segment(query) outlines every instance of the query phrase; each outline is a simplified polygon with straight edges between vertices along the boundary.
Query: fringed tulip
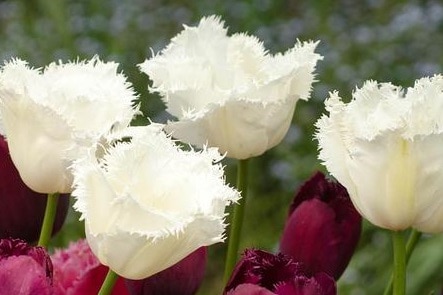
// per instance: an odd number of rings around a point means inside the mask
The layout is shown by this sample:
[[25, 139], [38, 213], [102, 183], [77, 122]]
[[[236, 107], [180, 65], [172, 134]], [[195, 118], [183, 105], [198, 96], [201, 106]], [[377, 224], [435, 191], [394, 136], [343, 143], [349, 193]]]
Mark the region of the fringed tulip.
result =
[[405, 90], [388, 83], [367, 82], [353, 93], [353, 99], [348, 103], [344, 103], [336, 91], [332, 93], [325, 103], [329, 116], [325, 115], [316, 123], [318, 130], [316, 136], [319, 142], [320, 152], [319, 156], [330, 173], [347, 189], [356, 208], [364, 217], [377, 226], [395, 231], [403, 230], [411, 227], [426, 233], [443, 233], [443, 76], [437, 75], [431, 78], [424, 78], [417, 80], [414, 86]]
[[110, 131], [125, 127], [129, 124], [137, 110], [133, 105], [136, 98], [130, 84], [126, 80], [125, 76], [117, 72], [118, 64], [111, 62], [105, 63], [95, 57], [89, 61], [66, 63], [52, 63], [43, 70], [30, 68], [26, 62], [18, 59], [10, 61], [3, 66], [0, 73], [0, 114], [12, 159], [26, 185], [38, 193], [67, 193], [72, 191], [72, 175], [69, 168], [73, 159], [77, 158], [84, 150], [97, 142]]
[[30, 246], [23, 241], [18, 239], [0, 239], [0, 294], [10, 295], [15, 294], [38, 295], [52, 295], [52, 277], [53, 273], [51, 260], [43, 247], [34, 247]]
[[[10, 237], [22, 239], [29, 243], [37, 241], [39, 237], [39, 234], [44, 215], [47, 197], [46, 195], [37, 193], [28, 188], [21, 179], [19, 174], [10, 157], [7, 143], [0, 134], [0, 234], [0, 238], [6, 238]], [[53, 230], [53, 235], [62, 227], [69, 207], [69, 195], [62, 195], [59, 199]]]
[[244, 159], [263, 154], [267, 150], [279, 144], [286, 134], [290, 125], [298, 99], [307, 100], [310, 95], [311, 85], [314, 81], [314, 71], [316, 64], [322, 57], [314, 52], [317, 42], [299, 42], [292, 48], [281, 54], [271, 55], [257, 38], [240, 32], [229, 37], [223, 23], [218, 16], [211, 16], [202, 19], [196, 28], [185, 26], [184, 30], [171, 40], [170, 44], [162, 51], [140, 65], [141, 70], [147, 74], [153, 82], [151, 90], [160, 93], [169, 113], [179, 120], [168, 123], [166, 130], [175, 137], [187, 143], [202, 147], [206, 145], [219, 148], [221, 153], [226, 153], [230, 158]]
[[302, 262], [306, 270], [310, 274], [324, 272], [338, 280], [348, 264], [358, 243], [361, 231], [361, 217], [354, 207], [345, 188], [338, 183], [327, 180], [322, 173], [318, 172], [300, 188], [293, 201], [281, 240], [280, 247], [281, 252], [290, 256], [296, 261]]
[[[74, 243], [71, 243], [67, 249], [58, 249], [51, 257], [53, 263], [54, 273], [54, 279], [53, 283], [54, 289], [54, 295], [97, 295], [108, 271], [108, 267], [101, 264], [93, 254], [86, 240], [80, 240]], [[129, 294], [126, 288], [123, 278], [119, 278], [116, 283], [111, 294], [114, 295], [125, 295]]]
[[223, 234], [225, 229], [225, 207], [239, 198], [239, 193], [225, 184], [223, 168], [219, 162], [223, 157], [214, 149], [205, 149], [199, 152], [182, 150], [175, 142], [162, 131], [163, 125], [151, 125], [143, 127], [133, 127], [119, 135], [100, 160], [94, 157], [95, 151], [90, 151], [89, 156], [74, 162], [75, 189], [72, 195], [76, 198], [75, 209], [82, 213], [86, 228], [86, 236], [90, 247], [101, 263], [108, 266], [119, 275], [131, 279], [142, 279], [153, 275], [173, 265], [200, 247], [210, 245], [224, 240]]
[[130, 280], [126, 279], [126, 285], [130, 295], [195, 295], [202, 281], [204, 276], [207, 252], [206, 247], [201, 247], [177, 263], [170, 267], [152, 276], [142, 280]]
[[336, 287], [334, 279], [324, 273], [317, 273], [313, 275], [308, 274], [304, 269], [302, 264], [294, 261], [290, 257], [280, 253], [276, 255], [260, 250], [246, 250], [236, 267], [225, 289], [224, 294], [229, 295], [333, 295], [337, 294]]

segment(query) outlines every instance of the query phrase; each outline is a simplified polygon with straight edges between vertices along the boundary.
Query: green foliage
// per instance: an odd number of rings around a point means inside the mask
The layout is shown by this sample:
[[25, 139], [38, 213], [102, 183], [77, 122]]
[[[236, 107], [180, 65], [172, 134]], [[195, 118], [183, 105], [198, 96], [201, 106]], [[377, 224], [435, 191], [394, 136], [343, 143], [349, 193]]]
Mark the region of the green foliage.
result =
[[[317, 50], [325, 57], [318, 67], [318, 81], [314, 86], [311, 101], [299, 103], [289, 132], [283, 143], [252, 162], [250, 179], [251, 191], [248, 202], [242, 247], [252, 246], [270, 250], [276, 250], [291, 199], [297, 187], [316, 170], [323, 168], [317, 159], [317, 143], [313, 140], [314, 124], [323, 111], [323, 101], [331, 90], [338, 89], [344, 97], [349, 97], [353, 89], [367, 79], [392, 82], [406, 87], [411, 85], [416, 78], [442, 72], [443, 58], [441, 52], [443, 41], [443, 4], [439, 1], [324, 0], [314, 1], [264, 0], [234, 1], [206, 0], [190, 2], [182, 0], [170, 1], [150, 0], [106, 1], [40, 0], [0, 1], [0, 59], [20, 57], [39, 67], [58, 59], [66, 60], [89, 58], [97, 53], [103, 60], [116, 60], [140, 94], [144, 117], [140, 117], [134, 124], [147, 124], [146, 116], [157, 122], [165, 122], [168, 117], [158, 96], [147, 93], [148, 78], [139, 72], [136, 65], [152, 55], [150, 48], [156, 53], [167, 44], [168, 40], [180, 31], [182, 24], [195, 24], [203, 15], [221, 14], [232, 32], [245, 31], [258, 36], [272, 52], [283, 50], [293, 45], [296, 39], [322, 40]], [[391, 244], [388, 233], [366, 224], [361, 242], [351, 264], [339, 282], [340, 294], [381, 294], [390, 272], [391, 258]], [[426, 294], [433, 290], [440, 290], [443, 279], [443, 265], [442, 236], [426, 237], [420, 242], [408, 268], [408, 285], [411, 294]], [[199, 294], [218, 294], [221, 287], [225, 245], [211, 247], [206, 280]], [[61, 246], [83, 235], [82, 224], [77, 222], [79, 215], [71, 211], [64, 231], [56, 237], [54, 245]], [[228, 161], [228, 179], [232, 179], [233, 165]]]

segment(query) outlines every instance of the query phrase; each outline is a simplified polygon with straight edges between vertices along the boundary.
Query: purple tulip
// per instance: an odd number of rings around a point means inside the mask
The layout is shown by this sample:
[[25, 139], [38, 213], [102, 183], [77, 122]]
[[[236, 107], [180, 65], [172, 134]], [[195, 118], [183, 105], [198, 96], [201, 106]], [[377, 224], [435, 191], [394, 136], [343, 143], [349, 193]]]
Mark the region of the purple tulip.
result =
[[326, 180], [324, 174], [318, 172], [302, 186], [296, 195], [292, 204], [280, 244], [280, 251], [290, 256], [296, 261], [302, 262], [309, 274], [324, 272], [338, 280], [348, 264], [358, 243], [361, 231], [361, 217], [354, 207], [345, 188], [338, 183]]
[[33, 247], [28, 245], [25, 241], [17, 239], [0, 239], [0, 294], [15, 294], [38, 295], [43, 295], [52, 294], [52, 264], [49, 256], [43, 247]]
[[[10, 157], [7, 143], [4, 138], [0, 135], [0, 200], [1, 204], [0, 209], [0, 238], [8, 238], [10, 237], [22, 239], [30, 243], [34, 242], [38, 239], [46, 205], [47, 195], [37, 193], [28, 188], [23, 182], [19, 174]], [[59, 199], [53, 233], [54, 234], [62, 227], [69, 207], [69, 195], [61, 195]]]
[[276, 255], [260, 250], [246, 250], [242, 258], [238, 263], [225, 289], [224, 294], [229, 295], [336, 295], [336, 287], [334, 279], [325, 273], [318, 273], [310, 276], [305, 270], [302, 264], [294, 261], [288, 256], [280, 253]]
[[126, 285], [131, 295], [192, 295], [196, 293], [203, 279], [205, 270], [207, 251], [206, 247], [201, 247], [174, 265], [152, 276], [142, 280], [126, 280]]

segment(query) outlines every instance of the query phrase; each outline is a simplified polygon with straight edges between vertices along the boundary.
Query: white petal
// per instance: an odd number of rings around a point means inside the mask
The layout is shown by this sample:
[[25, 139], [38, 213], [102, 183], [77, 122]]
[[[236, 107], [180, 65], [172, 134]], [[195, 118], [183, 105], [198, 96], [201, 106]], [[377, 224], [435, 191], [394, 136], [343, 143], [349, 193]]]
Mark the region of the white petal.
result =
[[289, 78], [291, 82], [289, 94], [297, 96], [304, 100], [308, 99], [310, 95], [312, 84], [314, 81], [314, 72], [317, 62], [323, 59], [322, 56], [314, 52], [314, 51], [319, 42], [297, 42], [294, 47], [288, 50], [283, 54], [278, 54], [266, 60], [263, 70], [264, 72], [268, 73], [267, 81], [272, 81], [280, 79], [283, 77]]
[[443, 134], [415, 137], [413, 144], [413, 152], [416, 156], [417, 160], [417, 177], [415, 194], [416, 196], [416, 208], [417, 214], [413, 226], [422, 232], [431, 233], [443, 232], [443, 148]]
[[357, 89], [353, 95], [353, 100], [347, 105], [346, 116], [347, 123], [353, 131], [354, 136], [363, 139], [371, 140], [383, 132], [390, 130], [398, 130], [402, 132], [404, 128], [404, 123], [403, 116], [410, 108], [410, 104], [402, 95], [401, 88], [388, 83], [383, 83], [379, 84], [373, 81], [367, 81], [361, 89]]
[[212, 220], [205, 218], [196, 219], [185, 227], [183, 231], [175, 235], [166, 235], [160, 238], [154, 240], [135, 234], [130, 234], [125, 231], [118, 232], [114, 235], [102, 234], [95, 236], [91, 234], [86, 225], [86, 237], [91, 248], [102, 264], [107, 265], [120, 276], [131, 279], [142, 279], [153, 275], [173, 265], [200, 247], [214, 244], [223, 240], [221, 235], [224, 230], [223, 224], [218, 220]]
[[110, 131], [112, 127], [119, 124], [126, 127], [130, 122], [138, 110], [132, 106], [136, 97], [130, 85], [126, 80], [125, 76], [117, 72], [118, 64], [111, 62], [105, 63], [96, 57], [86, 62], [60, 64], [51, 63], [44, 71], [42, 78], [50, 82], [47, 91], [47, 103], [54, 109], [61, 113], [70, 125], [74, 127], [76, 132], [87, 133], [95, 135], [100, 135], [105, 134]]
[[[337, 92], [333, 92], [325, 102], [326, 108], [330, 113], [329, 117], [324, 114], [316, 123], [317, 132], [316, 132], [315, 136], [319, 143], [319, 158], [327, 168], [331, 175], [332, 175], [344, 186], [345, 186], [351, 196], [356, 195], [356, 187], [350, 176], [346, 163], [350, 159], [350, 155], [352, 151], [353, 141], [348, 125], [345, 121], [345, 105], [341, 100]], [[352, 198], [354, 204], [361, 214], [361, 206], [360, 198]]]
[[71, 173], [67, 170], [70, 164], [68, 159], [66, 158], [68, 151], [73, 146], [74, 142], [71, 136], [72, 130], [59, 115], [47, 108], [31, 101], [27, 101], [23, 98], [16, 98], [14, 93], [3, 92], [1, 93], [3, 100], [0, 104], [0, 108], [3, 118], [11, 157], [21, 176], [26, 185], [35, 191], [42, 193], [65, 193], [71, 191], [72, 178]]
[[397, 137], [391, 133], [377, 138], [372, 141], [357, 140], [354, 151], [350, 156], [346, 163], [350, 176], [356, 189], [355, 195], [351, 195], [352, 199], [358, 198], [359, 211], [370, 221], [376, 225], [385, 228], [397, 230], [402, 230], [411, 226], [415, 217], [415, 190], [417, 169], [417, 160], [413, 148], [412, 143], [403, 139]]
[[413, 88], [409, 88], [405, 98], [412, 104], [404, 120], [409, 123], [404, 133], [404, 137], [412, 138], [416, 135], [426, 135], [443, 133], [443, 75], [437, 75], [431, 78], [424, 78], [417, 80]]
[[278, 144], [286, 134], [291, 121], [296, 102], [296, 99], [288, 98], [283, 104], [277, 103], [264, 105], [260, 102], [237, 100], [239, 101], [229, 101], [223, 106], [214, 105], [212, 109], [200, 117], [191, 118], [169, 123], [166, 128], [174, 137], [202, 148], [206, 143], [210, 146], [218, 147], [221, 153], [227, 153], [228, 157], [240, 159], [244, 159], [263, 154], [267, 150]]

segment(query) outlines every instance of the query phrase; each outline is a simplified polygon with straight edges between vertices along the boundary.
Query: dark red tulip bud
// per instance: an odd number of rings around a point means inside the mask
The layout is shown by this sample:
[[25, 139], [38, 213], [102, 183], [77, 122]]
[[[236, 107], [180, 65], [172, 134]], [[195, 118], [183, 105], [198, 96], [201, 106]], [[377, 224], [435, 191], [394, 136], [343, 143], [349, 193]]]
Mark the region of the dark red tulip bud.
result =
[[[8, 147], [6, 142], [2, 136], [0, 136], [0, 200], [1, 204], [0, 209], [0, 238], [19, 238], [31, 243], [38, 240], [46, 205], [47, 195], [37, 193], [28, 188], [23, 182], [10, 157]], [[54, 224], [53, 234], [55, 234], [63, 225], [69, 206], [69, 195], [63, 195], [59, 197], [56, 218]]]
[[45, 249], [41, 247], [33, 247], [28, 245], [25, 241], [17, 239], [0, 239], [0, 294], [32, 294], [47, 295], [52, 294], [52, 276], [53, 272], [51, 260]]
[[318, 273], [310, 276], [304, 269], [302, 264], [294, 261], [288, 256], [280, 253], [276, 255], [260, 250], [246, 250], [241, 259], [238, 263], [225, 289], [224, 294], [229, 295], [329, 295], [336, 295], [336, 287], [334, 279], [325, 273]]
[[142, 280], [132, 280], [126, 279], [126, 284], [131, 295], [192, 295], [196, 293], [204, 277], [206, 261], [207, 251], [206, 247], [201, 247], [174, 265], [152, 276]]
[[[93, 254], [86, 240], [80, 240], [74, 243], [71, 243], [67, 249], [58, 250], [52, 255], [52, 259], [54, 267], [54, 295], [97, 295], [104, 281], [109, 268], [101, 264]], [[113, 288], [112, 295], [128, 295], [123, 278], [119, 278]]]
[[324, 272], [338, 280], [346, 268], [358, 243], [361, 231], [361, 217], [354, 207], [345, 188], [337, 182], [328, 181], [322, 173], [318, 172], [302, 186], [296, 195], [292, 204], [282, 237], [279, 251], [290, 256], [296, 261], [302, 262], [309, 274]]

